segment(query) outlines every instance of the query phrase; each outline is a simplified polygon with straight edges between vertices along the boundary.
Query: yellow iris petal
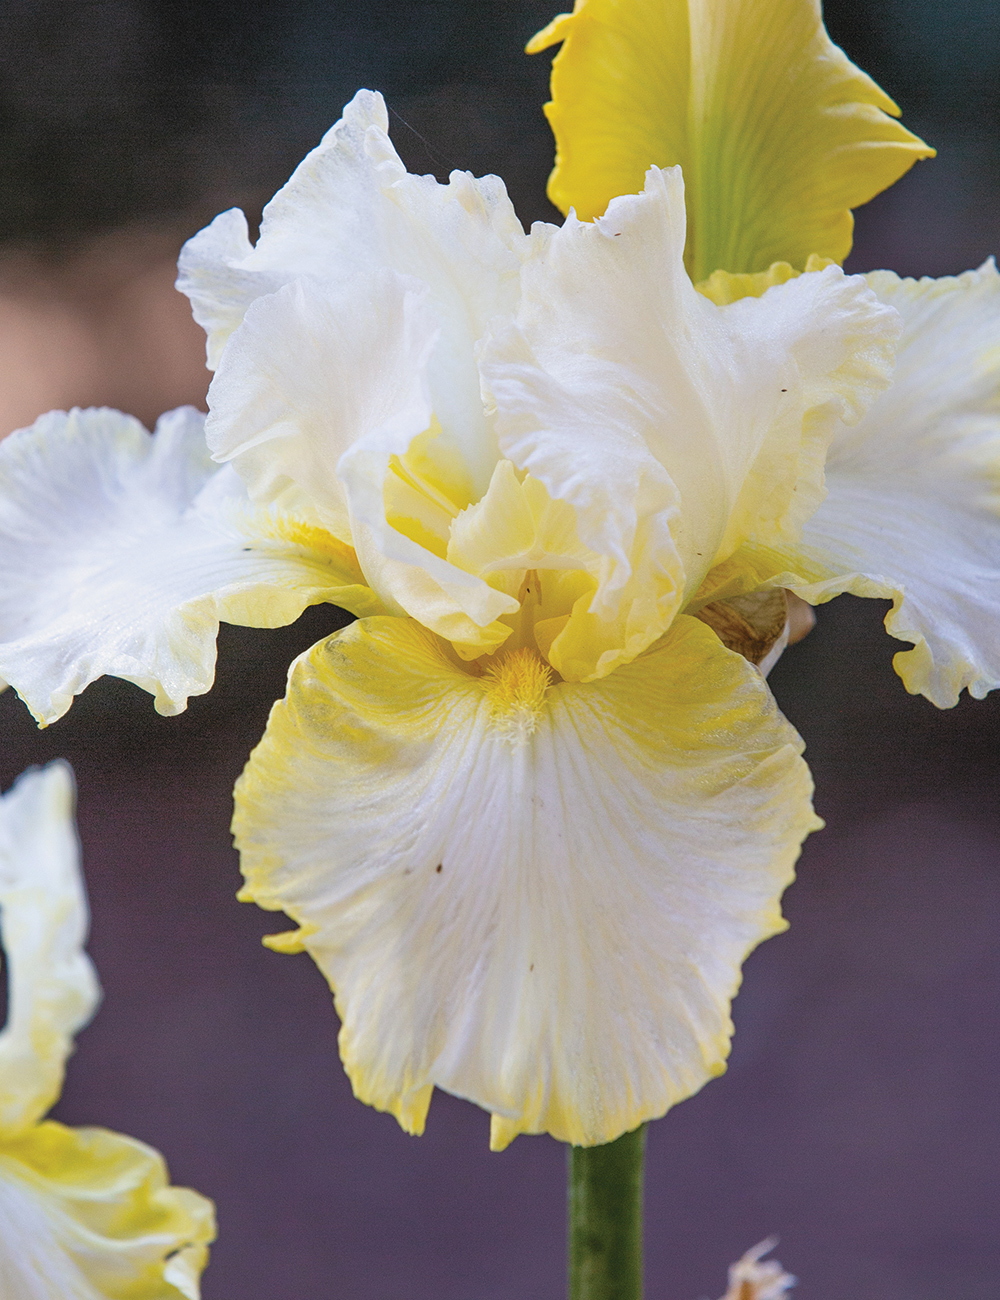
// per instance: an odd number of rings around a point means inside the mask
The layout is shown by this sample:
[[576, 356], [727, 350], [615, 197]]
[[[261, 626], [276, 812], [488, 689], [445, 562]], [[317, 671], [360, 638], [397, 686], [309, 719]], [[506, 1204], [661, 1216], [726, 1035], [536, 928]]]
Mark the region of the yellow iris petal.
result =
[[[694, 287], [718, 306], [726, 306], [745, 297], [760, 297], [770, 288], [798, 277], [802, 272], [794, 268], [786, 261], [775, 262], [766, 270], [753, 273], [734, 273], [718, 269]], [[820, 271], [833, 264], [833, 260], [812, 254], [807, 260], [804, 268], [806, 272]]]
[[899, 179], [915, 161], [935, 152], [899, 123], [897, 105], [828, 39], [817, 0], [711, 0], [578, 0], [573, 14], [560, 16], [528, 44], [529, 53], [565, 42], [552, 67], [552, 102], [545, 108], [556, 137], [557, 158], [548, 188], [551, 199], [564, 212], [573, 206], [582, 219], [598, 217], [615, 195], [640, 192], [648, 166], [683, 166], [689, 222], [685, 260], [693, 280], [703, 280], [719, 268], [739, 273], [760, 271], [782, 259], [801, 269], [811, 253], [841, 262], [852, 247], [852, 210]]
[[[32, 1283], [49, 1282], [53, 1297], [101, 1297], [107, 1300], [198, 1300], [197, 1279], [207, 1260], [208, 1245], [216, 1235], [212, 1203], [191, 1190], [169, 1186], [165, 1164], [157, 1152], [137, 1140], [98, 1128], [70, 1128], [49, 1120], [0, 1146], [0, 1280], [19, 1282], [19, 1270], [27, 1266]], [[5, 1249], [15, 1244], [11, 1232], [21, 1237], [17, 1251], [5, 1258]]]

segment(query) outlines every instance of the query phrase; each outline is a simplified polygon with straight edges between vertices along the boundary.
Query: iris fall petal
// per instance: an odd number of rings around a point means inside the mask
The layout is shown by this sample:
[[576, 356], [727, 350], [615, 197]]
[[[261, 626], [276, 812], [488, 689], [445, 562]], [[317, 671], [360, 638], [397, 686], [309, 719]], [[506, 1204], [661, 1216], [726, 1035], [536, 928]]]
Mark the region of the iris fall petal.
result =
[[292, 939], [311, 953], [331, 983], [342, 1019], [341, 1052], [357, 1095], [419, 1133], [435, 1086], [473, 1100], [494, 1114], [493, 1145], [503, 1147], [518, 1132], [547, 1132], [578, 1145], [606, 1142], [665, 1110], [723, 1069], [731, 1031], [729, 1007], [747, 951], [783, 926], [778, 902], [805, 834], [816, 825], [799, 739], [777, 711], [759, 674], [698, 621], [682, 618], [655, 649], [595, 684], [551, 683], [539, 659], [510, 659], [480, 677], [460, 669], [434, 636], [409, 620], [366, 619], [302, 656], [237, 789], [236, 833], [247, 883], [241, 897], [287, 913], [301, 926]]
[[169, 1186], [165, 1164], [157, 1152], [134, 1139], [98, 1128], [70, 1128], [47, 1120], [16, 1139], [0, 1144], [0, 1291], [6, 1300], [175, 1300], [198, 1300], [198, 1279], [207, 1261], [208, 1244], [215, 1235], [212, 1203], [191, 1190]]

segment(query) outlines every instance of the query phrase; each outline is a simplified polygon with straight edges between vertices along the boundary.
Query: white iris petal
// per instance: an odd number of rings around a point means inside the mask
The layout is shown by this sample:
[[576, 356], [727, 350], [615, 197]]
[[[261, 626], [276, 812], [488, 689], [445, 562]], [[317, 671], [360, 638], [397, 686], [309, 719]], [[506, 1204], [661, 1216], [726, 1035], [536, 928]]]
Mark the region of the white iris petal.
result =
[[955, 705], [963, 688], [979, 699], [1000, 684], [1000, 639], [997, 635], [1000, 584], [1000, 278], [992, 259], [977, 270], [939, 279], [905, 280], [889, 272], [873, 272], [867, 279], [882, 300], [901, 314], [903, 331], [894, 383], [855, 427], [840, 431], [832, 444], [827, 466], [828, 497], [804, 526], [800, 545], [747, 556], [780, 583], [815, 603], [845, 592], [894, 600], [885, 624], [892, 635], [913, 644], [893, 661], [908, 690], [925, 695], [940, 708]]
[[187, 407], [162, 417], [152, 438], [135, 419], [110, 410], [53, 412], [0, 443], [0, 674], [16, 688], [41, 724], [57, 720], [87, 685], [106, 673], [127, 679], [154, 694], [159, 712], [170, 714], [185, 708], [188, 697], [209, 690], [214, 676], [216, 639], [220, 619], [257, 626], [276, 626], [293, 621], [312, 602], [335, 598], [351, 604], [344, 587], [352, 587], [361, 613], [379, 606], [356, 589], [362, 578], [346, 548], [315, 541], [306, 522], [252, 507], [242, 482], [231, 469], [219, 470], [208, 457], [201, 414]]

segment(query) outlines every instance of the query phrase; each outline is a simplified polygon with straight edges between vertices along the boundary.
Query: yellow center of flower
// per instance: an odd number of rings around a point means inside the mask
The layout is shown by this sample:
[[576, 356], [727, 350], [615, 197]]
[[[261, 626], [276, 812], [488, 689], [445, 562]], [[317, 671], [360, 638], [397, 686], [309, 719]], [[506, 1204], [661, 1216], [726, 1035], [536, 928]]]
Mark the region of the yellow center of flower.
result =
[[494, 616], [463, 606], [470, 616], [464, 621], [440, 618], [440, 588], [431, 589], [437, 604], [424, 611], [408, 590], [393, 593], [405, 609], [451, 642], [462, 659], [475, 660], [492, 655], [501, 643], [508, 653], [526, 647], [543, 660], [549, 659], [553, 642], [566, 627], [578, 601], [587, 602], [597, 588], [600, 558], [581, 544], [574, 508], [567, 502], [551, 498], [543, 484], [505, 459], [498, 460], [486, 492], [475, 500], [462, 455], [434, 420], [426, 431], [413, 440], [405, 454], [391, 456], [383, 483], [385, 518], [390, 527], [455, 568], [480, 578], [485, 586], [508, 597], [504, 602], [478, 600]]
[[440, 425], [435, 417], [428, 429], [414, 439], [404, 455], [392, 455], [383, 488], [387, 522], [398, 531], [440, 558], [446, 557], [452, 522], [475, 498], [461, 454], [442, 434]]
[[534, 650], [525, 647], [511, 651], [499, 651], [484, 667], [483, 678], [494, 726], [504, 736], [514, 742], [524, 742], [537, 728], [545, 698], [552, 681], [552, 671]]
[[382, 504], [387, 527], [419, 547], [389, 560], [373, 546], [359, 555], [367, 578], [382, 597], [449, 642], [461, 661], [484, 663], [502, 647], [507, 653], [526, 648], [551, 668], [552, 680], [582, 681], [601, 678], [642, 651], [663, 632], [676, 611], [685, 580], [680, 559], [672, 552], [665, 558], [637, 508], [637, 528], [624, 532], [618, 543], [583, 541], [587, 530], [602, 540], [603, 508], [590, 505], [585, 519], [571, 501], [551, 494], [542, 481], [502, 456], [496, 462], [486, 491], [477, 497], [460, 447], [435, 421], [412, 441], [405, 452], [388, 458], [382, 484]]

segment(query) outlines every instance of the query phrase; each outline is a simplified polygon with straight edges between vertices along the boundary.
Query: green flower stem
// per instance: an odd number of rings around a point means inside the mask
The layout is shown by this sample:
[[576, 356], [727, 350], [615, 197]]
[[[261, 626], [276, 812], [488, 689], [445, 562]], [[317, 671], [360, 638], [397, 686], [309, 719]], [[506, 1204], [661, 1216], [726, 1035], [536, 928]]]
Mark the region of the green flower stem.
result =
[[568, 1160], [569, 1260], [569, 1300], [643, 1300], [643, 1176], [646, 1124], [608, 1144], [589, 1148], [569, 1147]]

